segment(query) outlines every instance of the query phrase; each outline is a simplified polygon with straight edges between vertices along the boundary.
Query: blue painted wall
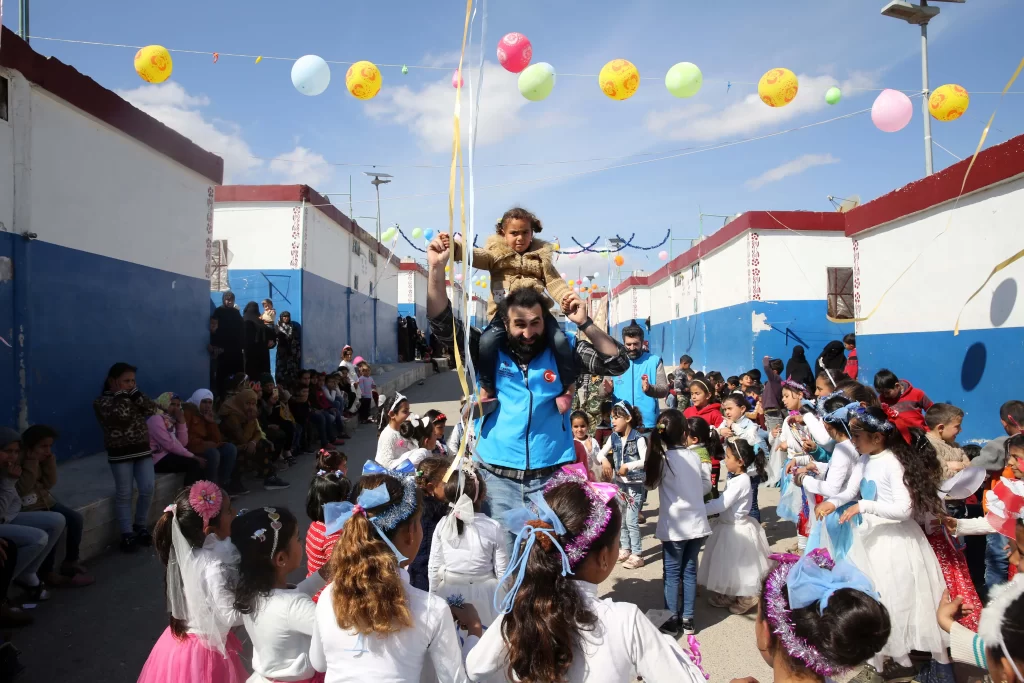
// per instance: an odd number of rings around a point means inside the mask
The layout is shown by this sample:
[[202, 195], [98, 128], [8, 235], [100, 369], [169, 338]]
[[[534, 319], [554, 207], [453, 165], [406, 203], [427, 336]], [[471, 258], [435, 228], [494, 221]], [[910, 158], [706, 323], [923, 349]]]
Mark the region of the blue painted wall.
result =
[[[18, 387], [16, 346], [15, 331], [14, 298], [15, 284], [14, 279], [0, 279], [0, 335], [7, 343], [0, 342], [0, 425], [15, 427], [17, 423]], [[9, 265], [13, 266], [15, 236], [7, 232], [0, 232], [0, 259], [12, 259]]]
[[985, 330], [962, 330], [957, 337], [950, 331], [858, 336], [858, 356], [860, 363], [860, 380], [870, 385], [874, 375], [880, 368], [887, 368], [924, 391], [934, 401], [954, 404], [966, 412], [960, 443], [1005, 435], [998, 416], [999, 407], [1007, 400], [1024, 398], [1024, 328], [998, 328]]
[[102, 434], [90, 405], [101, 391], [108, 367], [121, 360], [137, 366], [140, 389], [153, 397], [167, 390], [187, 395], [209, 383], [208, 329], [209, 283], [207, 279], [194, 278], [34, 240], [15, 264], [28, 279], [25, 326], [28, 405], [28, 422], [52, 424], [62, 434], [56, 445], [57, 458], [63, 460], [103, 451]]

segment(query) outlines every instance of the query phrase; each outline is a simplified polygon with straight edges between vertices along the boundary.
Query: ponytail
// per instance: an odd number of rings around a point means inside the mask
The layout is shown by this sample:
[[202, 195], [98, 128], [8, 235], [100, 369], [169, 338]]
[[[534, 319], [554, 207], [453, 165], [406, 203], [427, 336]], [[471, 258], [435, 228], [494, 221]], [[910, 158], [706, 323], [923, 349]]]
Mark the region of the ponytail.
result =
[[[176, 584], [179, 589], [183, 590], [183, 583], [179, 567], [173, 556], [173, 525], [176, 516], [182, 534], [190, 546], [194, 549], [202, 548], [205, 541], [205, 526], [202, 518], [192, 507], [189, 501], [190, 488], [186, 487], [177, 493], [172, 504], [168, 506], [157, 521], [153, 534], [154, 546], [161, 561], [165, 568], [165, 593], [168, 586]], [[183, 640], [187, 637], [189, 625], [183, 620], [177, 619], [168, 612], [169, 626], [174, 637], [179, 640]], [[219, 515], [210, 520], [211, 525], [216, 524]]]
[[761, 480], [765, 480], [767, 477], [765, 469], [766, 461], [763, 450], [752, 446], [744, 439], [737, 437], [731, 437], [726, 440], [727, 446], [738, 458], [743, 463], [745, 470], [753, 466], [758, 476]]
[[667, 451], [684, 445], [688, 431], [687, 426], [687, 421], [681, 412], [675, 409], [667, 409], [660, 414], [650, 435], [650, 442], [645, 467], [645, 486], [650, 489], [657, 488], [663, 479], [665, 467], [672, 468], [667, 459]]

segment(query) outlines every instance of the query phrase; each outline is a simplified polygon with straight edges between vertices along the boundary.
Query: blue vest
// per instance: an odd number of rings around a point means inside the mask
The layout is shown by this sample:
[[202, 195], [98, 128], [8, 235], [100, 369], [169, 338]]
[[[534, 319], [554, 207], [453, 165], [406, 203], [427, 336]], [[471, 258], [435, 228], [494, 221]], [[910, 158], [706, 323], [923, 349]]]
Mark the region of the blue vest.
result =
[[[525, 375], [516, 361], [503, 349], [499, 351], [496, 376], [498, 407], [478, 424], [476, 451], [485, 464], [520, 470], [534, 470], [575, 461], [575, 452], [569, 414], [560, 414], [554, 399], [564, 392], [553, 351], [549, 347], [530, 362]], [[575, 344], [575, 338], [570, 335], [570, 343]]]
[[639, 358], [630, 362], [629, 370], [622, 375], [615, 377], [613, 383], [615, 400], [626, 400], [632, 405], [638, 408], [643, 419], [643, 427], [648, 430], [654, 427], [659, 413], [658, 400], [645, 394], [642, 390], [642, 376], [646, 374], [650, 384], [654, 385], [657, 379], [657, 367], [662, 362], [660, 357], [645, 351]]

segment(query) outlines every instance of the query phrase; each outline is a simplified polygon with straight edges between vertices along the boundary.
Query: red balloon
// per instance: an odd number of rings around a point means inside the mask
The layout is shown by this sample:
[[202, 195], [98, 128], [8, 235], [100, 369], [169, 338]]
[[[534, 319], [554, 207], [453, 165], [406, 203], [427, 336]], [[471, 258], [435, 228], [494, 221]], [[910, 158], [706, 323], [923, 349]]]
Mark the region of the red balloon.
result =
[[528, 38], [522, 34], [513, 32], [502, 37], [497, 46], [497, 55], [499, 63], [508, 71], [514, 73], [520, 73], [530, 64], [532, 57], [532, 45]]

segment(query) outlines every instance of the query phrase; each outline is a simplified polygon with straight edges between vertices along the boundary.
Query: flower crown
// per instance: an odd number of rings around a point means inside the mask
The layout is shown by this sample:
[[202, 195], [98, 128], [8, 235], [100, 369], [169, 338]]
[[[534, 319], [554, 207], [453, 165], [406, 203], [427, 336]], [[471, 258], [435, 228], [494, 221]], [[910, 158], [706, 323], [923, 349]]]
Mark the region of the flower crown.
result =
[[566, 465], [548, 481], [544, 489], [545, 494], [560, 485], [571, 482], [582, 487], [589, 501], [590, 508], [583, 531], [565, 546], [565, 552], [569, 560], [570, 567], [575, 568], [586, 556], [591, 546], [606, 530], [612, 516], [612, 511], [607, 503], [618, 495], [618, 488], [612, 485], [588, 481], [584, 464]]

